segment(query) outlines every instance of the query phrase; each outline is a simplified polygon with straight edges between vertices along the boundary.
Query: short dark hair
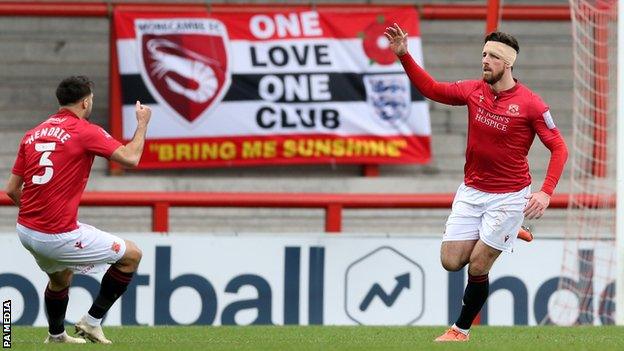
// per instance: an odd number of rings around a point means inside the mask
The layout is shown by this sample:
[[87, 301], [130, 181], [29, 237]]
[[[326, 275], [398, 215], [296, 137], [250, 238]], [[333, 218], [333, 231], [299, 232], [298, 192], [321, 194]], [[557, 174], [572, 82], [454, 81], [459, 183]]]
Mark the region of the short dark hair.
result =
[[503, 32], [497, 32], [499, 31], [495, 32], [492, 32], [487, 35], [484, 40], [484, 44], [485, 43], [489, 41], [495, 41], [503, 43], [513, 48], [518, 54], [519, 52], [519, 45], [517, 39], [511, 35]]
[[59, 84], [56, 90], [56, 96], [60, 106], [64, 106], [73, 104], [86, 97], [92, 93], [93, 83], [87, 76], [72, 76], [62, 80]]

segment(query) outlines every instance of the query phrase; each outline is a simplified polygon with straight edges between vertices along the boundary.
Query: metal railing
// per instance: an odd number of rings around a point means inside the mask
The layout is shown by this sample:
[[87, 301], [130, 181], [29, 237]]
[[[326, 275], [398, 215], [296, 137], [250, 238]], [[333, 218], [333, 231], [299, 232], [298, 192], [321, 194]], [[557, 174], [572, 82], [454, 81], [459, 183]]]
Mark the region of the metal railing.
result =
[[[429, 194], [345, 194], [295, 193], [222, 193], [200, 192], [85, 192], [81, 200], [81, 206], [107, 206], [150, 207], [152, 211], [152, 232], [169, 232], [169, 208], [174, 207], [242, 207], [289, 208], [321, 208], [325, 210], [325, 232], [330, 233], [339, 233], [342, 229], [342, 209], [395, 209], [399, 208], [422, 209], [430, 209], [451, 208], [454, 195], [449, 193]], [[550, 208], [562, 209], [567, 208], [569, 195], [565, 194], [556, 194], [551, 198]], [[0, 206], [10, 206], [14, 203], [3, 193], [0, 197]], [[593, 196], [586, 199], [585, 203], [590, 206], [594, 203], [602, 203]], [[608, 206], [613, 206], [615, 202], [614, 198]]]

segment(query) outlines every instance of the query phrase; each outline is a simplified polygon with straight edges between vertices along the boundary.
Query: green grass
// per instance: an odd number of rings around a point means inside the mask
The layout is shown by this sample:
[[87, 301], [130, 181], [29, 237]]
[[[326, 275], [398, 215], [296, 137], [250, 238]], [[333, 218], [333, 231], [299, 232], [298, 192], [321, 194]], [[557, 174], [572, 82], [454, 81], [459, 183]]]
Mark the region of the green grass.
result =
[[620, 327], [476, 327], [471, 331], [471, 342], [456, 344], [436, 344], [432, 340], [444, 331], [445, 327], [364, 327], [300, 326], [194, 327], [180, 326], [176, 327], [108, 327], [104, 329], [107, 337], [113, 341], [114, 345], [46, 345], [42, 343], [47, 333], [46, 328], [20, 327], [13, 327], [13, 350], [145, 350], [149, 351], [164, 350], [180, 351], [193, 350], [355, 350], [493, 350], [499, 351], [518, 350], [540, 351], [545, 350], [624, 350], [624, 328]]

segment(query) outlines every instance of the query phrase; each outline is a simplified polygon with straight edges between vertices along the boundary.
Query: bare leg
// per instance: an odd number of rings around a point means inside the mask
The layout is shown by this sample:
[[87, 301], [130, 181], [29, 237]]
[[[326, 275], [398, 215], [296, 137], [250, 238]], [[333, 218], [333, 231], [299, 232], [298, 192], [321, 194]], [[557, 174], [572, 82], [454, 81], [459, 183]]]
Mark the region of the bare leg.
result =
[[448, 271], [460, 271], [464, 266], [470, 262], [471, 255], [478, 240], [466, 240], [464, 241], [446, 241], [442, 242], [440, 255], [442, 266]]
[[73, 278], [73, 272], [68, 269], [62, 271], [53, 273], [48, 273], [49, 279], [48, 288], [52, 291], [60, 291], [65, 289], [69, 287]]
[[113, 265], [122, 272], [127, 273], [133, 273], [137, 270], [141, 260], [142, 256], [142, 252], [135, 243], [129, 240], [124, 240], [126, 244], [126, 250], [122, 258]]
[[476, 244], [470, 256], [469, 269], [469, 274], [477, 276], [477, 275], [481, 275], [488, 274], [495, 261], [500, 255], [501, 251], [491, 247], [484, 243], [483, 241], [479, 240]]

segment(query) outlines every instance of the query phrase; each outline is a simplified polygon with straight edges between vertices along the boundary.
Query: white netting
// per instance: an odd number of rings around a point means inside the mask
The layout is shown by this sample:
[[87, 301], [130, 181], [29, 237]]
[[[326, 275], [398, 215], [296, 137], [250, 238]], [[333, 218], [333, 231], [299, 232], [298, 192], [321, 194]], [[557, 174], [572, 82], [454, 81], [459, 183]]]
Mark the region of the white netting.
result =
[[617, 0], [570, 0], [574, 45], [574, 92], [572, 104], [574, 109], [573, 138], [568, 142], [570, 150], [571, 192], [566, 231], [561, 277], [557, 292], [552, 295], [548, 305], [549, 314], [540, 322], [544, 324], [574, 325], [579, 324], [613, 324], [615, 316], [615, 278], [616, 270], [614, 197], [616, 189], [616, 132]]

